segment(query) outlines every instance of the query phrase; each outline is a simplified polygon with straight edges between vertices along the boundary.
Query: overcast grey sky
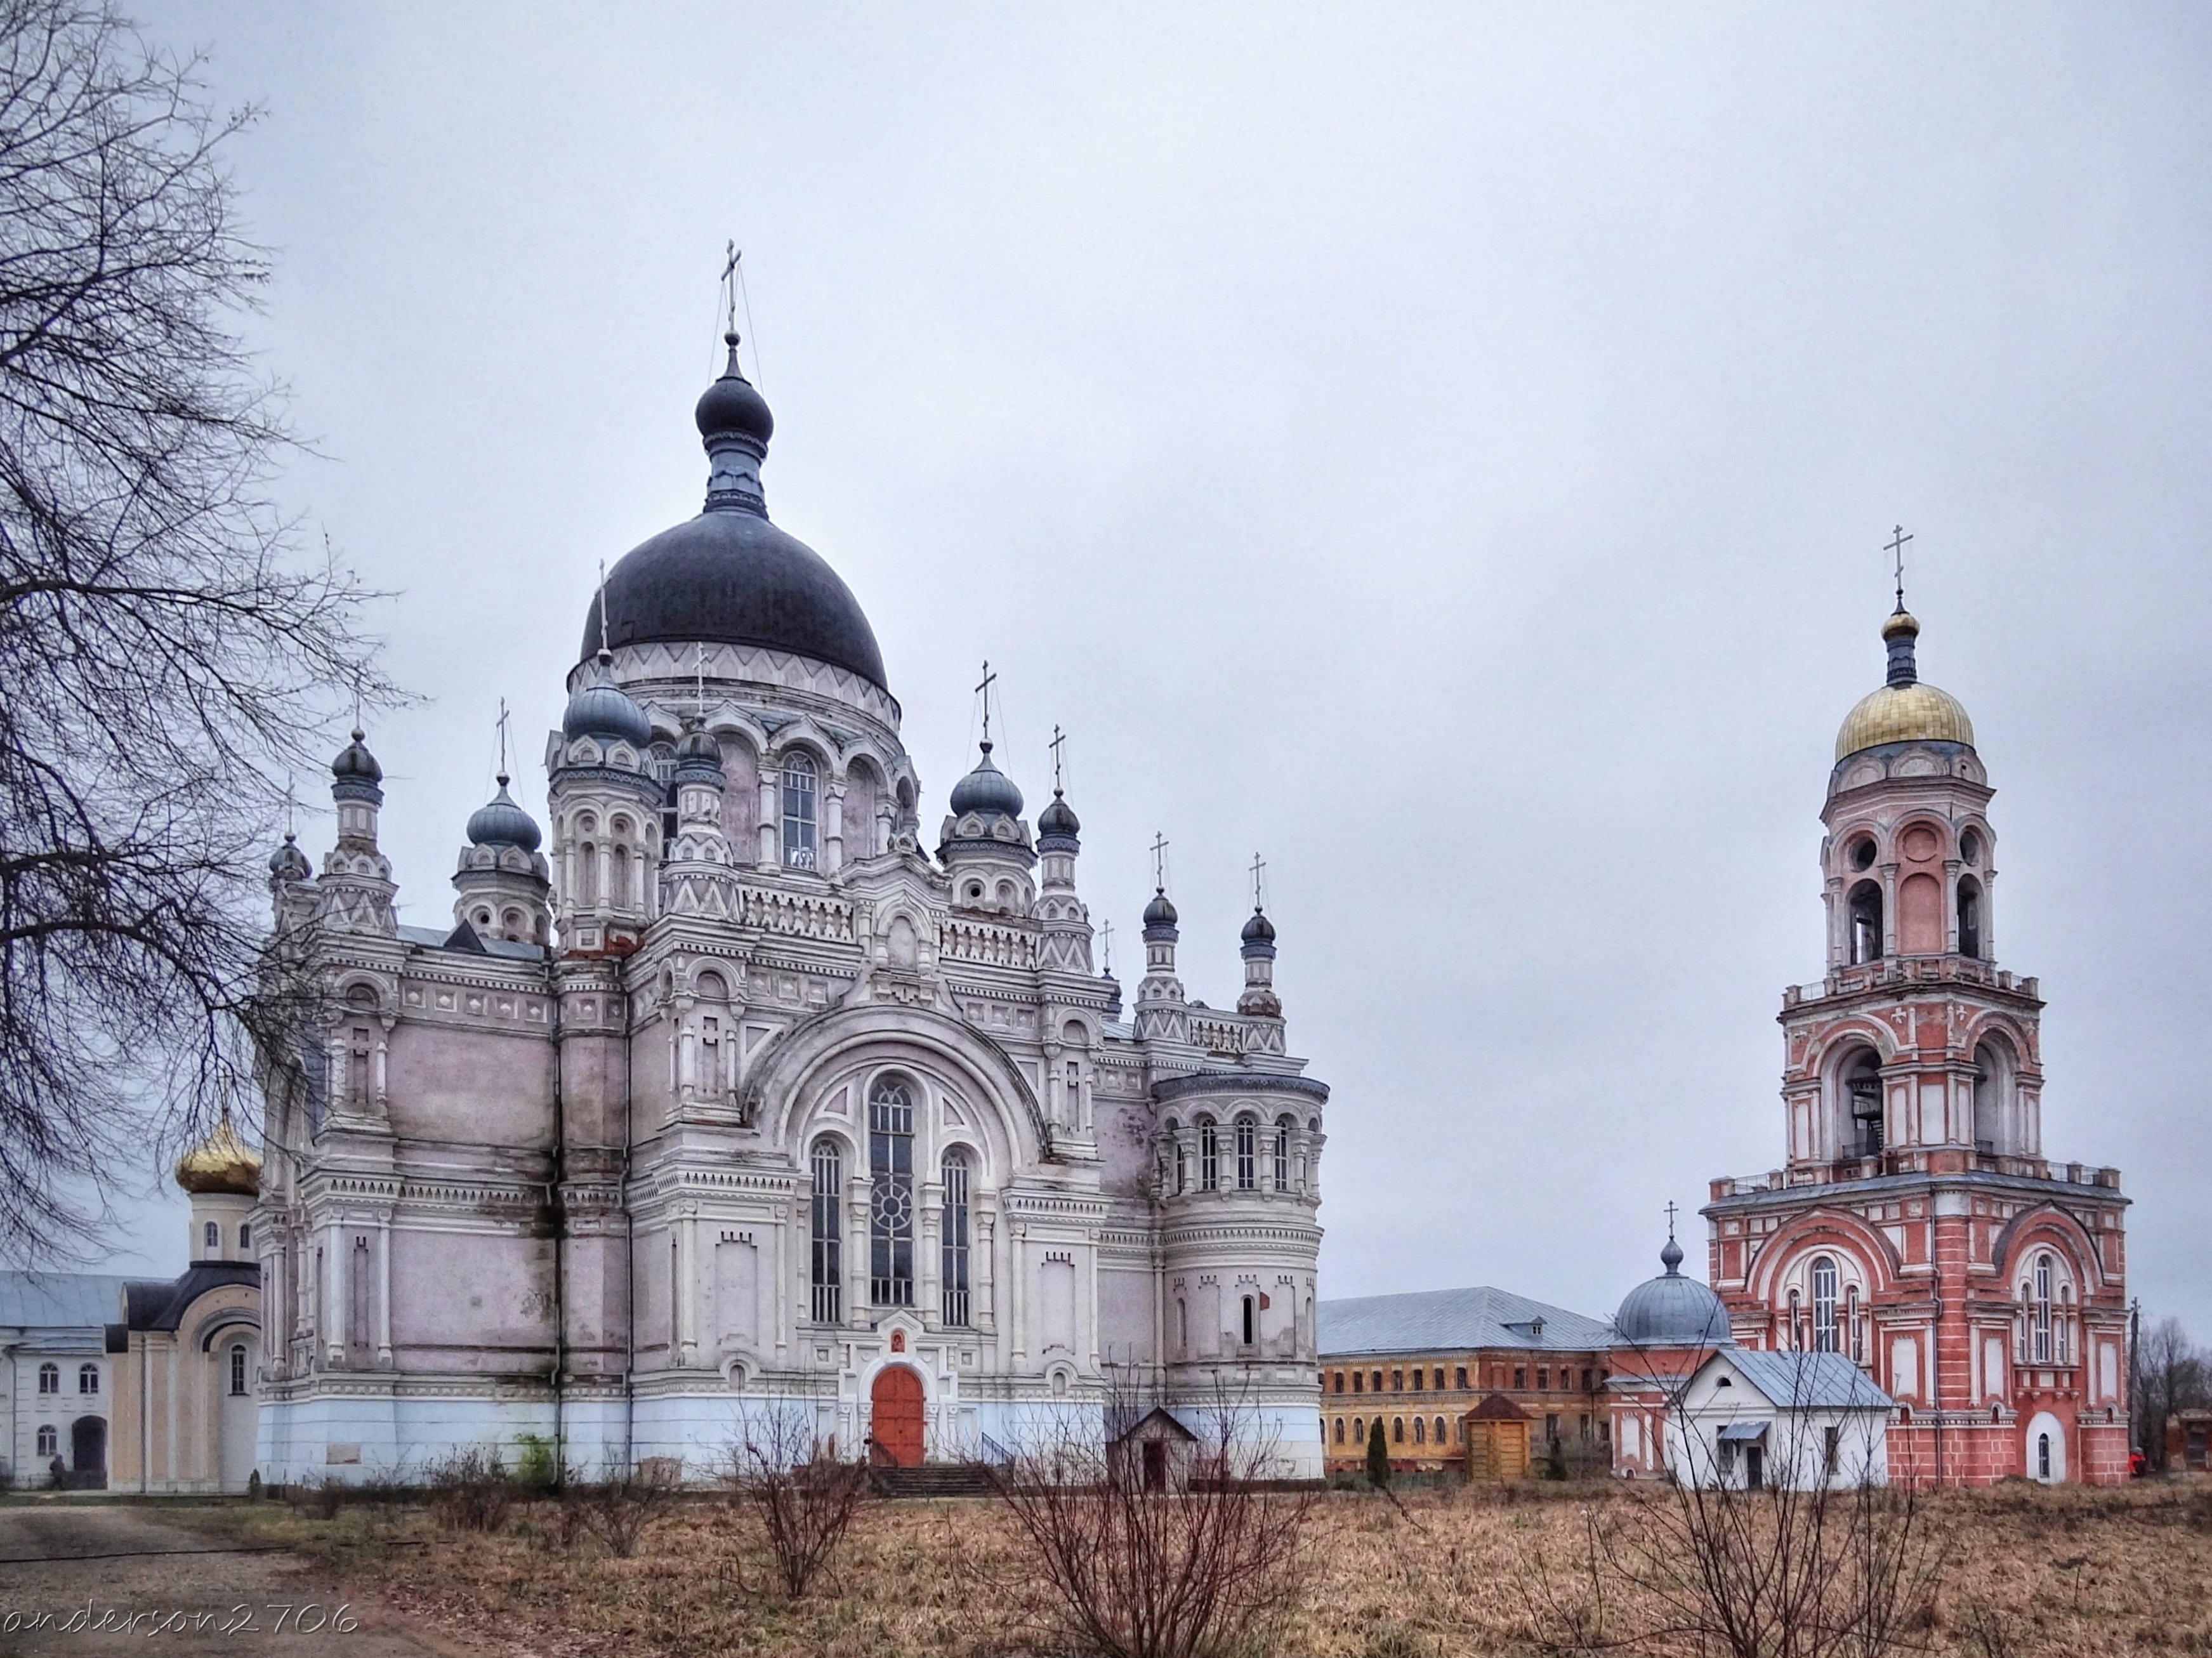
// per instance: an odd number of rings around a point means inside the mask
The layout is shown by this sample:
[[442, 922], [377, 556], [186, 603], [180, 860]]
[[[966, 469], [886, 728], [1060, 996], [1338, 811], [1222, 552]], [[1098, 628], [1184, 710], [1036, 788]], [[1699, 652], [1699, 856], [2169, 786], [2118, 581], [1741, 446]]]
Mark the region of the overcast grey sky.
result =
[[[598, 564], [697, 509], [705, 475], [689, 410], [716, 364], [715, 280], [726, 237], [744, 247], [760, 383], [779, 425], [765, 476], [771, 514], [834, 563], [872, 618], [934, 817], [969, 758], [976, 661], [1003, 673], [1007, 768], [1040, 805], [1052, 724], [1066, 726], [1087, 900], [1132, 938], [1154, 830], [1169, 834], [1190, 993], [1232, 1001], [1247, 863], [1267, 855], [1293, 1046], [1333, 1087], [1322, 1269], [1328, 1296], [1486, 1282], [1597, 1314], [1655, 1268], [1664, 1205], [1780, 1161], [1778, 993], [1821, 972], [1817, 823], [1838, 723], [1881, 676], [1890, 525], [1911, 528], [1923, 673], [1966, 701], [1997, 792], [1999, 957], [2045, 986], [2047, 1150], [2124, 1170], [2136, 1292], [2212, 1335], [2212, 1113], [2207, 1113], [2208, 485], [2212, 12], [2202, 7], [462, 7], [390, 3], [349, 8], [197, 4], [144, 13], [163, 39], [210, 47], [217, 95], [268, 110], [234, 159], [253, 228], [281, 258], [259, 339], [319, 449], [289, 489], [350, 561], [390, 588], [391, 669], [426, 701], [374, 730], [405, 920], [442, 921], [464, 817], [489, 793], [496, 699], [518, 710], [520, 795], [543, 817], [542, 734], [556, 719]], [[180, 1262], [184, 1227], [171, 1205], [143, 1218], [148, 1265]]]

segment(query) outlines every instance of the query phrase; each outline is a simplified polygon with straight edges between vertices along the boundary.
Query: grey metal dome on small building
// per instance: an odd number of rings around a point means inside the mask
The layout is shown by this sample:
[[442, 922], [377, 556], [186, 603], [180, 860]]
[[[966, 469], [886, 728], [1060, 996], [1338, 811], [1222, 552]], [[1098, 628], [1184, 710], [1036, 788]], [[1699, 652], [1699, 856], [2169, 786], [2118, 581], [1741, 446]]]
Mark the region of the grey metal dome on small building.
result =
[[1077, 815], [1066, 803], [1060, 791], [1055, 789], [1053, 799], [1040, 813], [1036, 825], [1041, 844], [1045, 838], [1074, 840], [1079, 835], [1080, 825]]
[[610, 653], [601, 650], [584, 671], [563, 714], [562, 734], [570, 740], [583, 736], [622, 740], [641, 749], [651, 741], [651, 721], [644, 708], [621, 689], [612, 677]]
[[1276, 938], [1276, 931], [1264, 912], [1255, 908], [1254, 914], [1244, 925], [1241, 936], [1243, 944], [1248, 946], [1264, 944], [1272, 949]]
[[952, 786], [949, 798], [949, 810], [957, 818], [971, 813], [1018, 818], [1024, 808], [1024, 798], [1013, 780], [998, 769], [991, 759], [992, 744], [987, 740], [980, 744], [981, 756], [975, 767]]
[[334, 759], [331, 768], [334, 778], [360, 781], [373, 785], [381, 782], [381, 767], [365, 744], [365, 732], [358, 726], [351, 731], [349, 744]]
[[269, 859], [269, 867], [272, 877], [287, 881], [300, 881], [312, 878], [313, 872], [312, 864], [297, 846], [295, 832], [287, 832], [280, 846]]
[[1683, 1251], [1671, 1235], [1660, 1256], [1665, 1272], [1632, 1290], [1620, 1305], [1613, 1321], [1618, 1340], [1633, 1346], [1702, 1348], [1733, 1345], [1727, 1311], [1717, 1295], [1705, 1283], [1679, 1273]]
[[1145, 931], [1148, 938], [1157, 930], [1164, 929], [1170, 934], [1174, 933], [1179, 917], [1174, 906], [1163, 890], [1156, 890], [1155, 897], [1148, 902], [1142, 917]]
[[539, 825], [507, 793], [508, 776], [502, 773], [497, 777], [498, 791], [493, 800], [471, 813], [465, 829], [469, 841], [475, 846], [514, 846], [526, 852], [536, 852], [541, 841]]

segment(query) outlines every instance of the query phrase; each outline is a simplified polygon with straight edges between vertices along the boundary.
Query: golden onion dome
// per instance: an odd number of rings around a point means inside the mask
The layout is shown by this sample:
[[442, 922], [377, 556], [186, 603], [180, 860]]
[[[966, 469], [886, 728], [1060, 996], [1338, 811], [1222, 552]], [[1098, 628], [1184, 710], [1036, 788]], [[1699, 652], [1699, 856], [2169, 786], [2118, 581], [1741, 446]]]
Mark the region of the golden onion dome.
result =
[[1972, 747], [1975, 739], [1970, 719], [1962, 704], [1948, 692], [1917, 680], [1914, 647], [1920, 624], [1908, 613], [1900, 610], [1889, 616], [1882, 630], [1890, 654], [1888, 682], [1858, 701], [1840, 727], [1835, 747], [1835, 760], [1882, 744], [1914, 741], [1942, 741]]
[[258, 1195], [262, 1165], [260, 1157], [237, 1135], [227, 1114], [210, 1135], [180, 1160], [175, 1170], [175, 1181], [185, 1192], [195, 1194], [227, 1193], [250, 1197]]

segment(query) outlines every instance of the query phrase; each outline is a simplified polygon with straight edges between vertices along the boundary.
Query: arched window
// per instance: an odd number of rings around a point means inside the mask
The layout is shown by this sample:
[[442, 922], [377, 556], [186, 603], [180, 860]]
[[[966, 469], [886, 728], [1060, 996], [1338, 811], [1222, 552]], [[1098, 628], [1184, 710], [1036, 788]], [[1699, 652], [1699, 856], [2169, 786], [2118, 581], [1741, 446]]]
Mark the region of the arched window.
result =
[[1879, 884], [1870, 880], [1861, 882], [1851, 889], [1847, 900], [1849, 934], [1849, 962], [1855, 966], [1880, 960], [1883, 953], [1882, 895]]
[[825, 1138], [817, 1142], [811, 1153], [811, 1313], [814, 1322], [833, 1325], [842, 1321], [842, 1297], [840, 1196], [842, 1181], [842, 1158], [837, 1142]]
[[1978, 1151], [1988, 1156], [2006, 1148], [2005, 1121], [2012, 1089], [2011, 1049], [1998, 1037], [1978, 1044], [1974, 1053], [1975, 1073], [1972, 1095], [1973, 1134]]
[[100, 1391], [100, 1375], [98, 1364], [88, 1363], [81, 1365], [79, 1372], [79, 1391], [81, 1395], [97, 1395]]
[[1235, 1127], [1237, 1188], [1242, 1192], [1255, 1189], [1257, 1176], [1256, 1121], [1249, 1114], [1236, 1120]]
[[1832, 1258], [1823, 1255], [1814, 1260], [1811, 1268], [1814, 1350], [1820, 1352], [1839, 1352], [1837, 1315], [1838, 1276], [1836, 1264]]
[[1413, 1442], [1417, 1444], [1425, 1444], [1426, 1441], [1426, 1432], [1425, 1419], [1417, 1417], [1413, 1421]]
[[2048, 1431], [2038, 1435], [2038, 1479], [2045, 1481], [2051, 1479], [2052, 1468], [2051, 1440]]
[[1883, 1112], [1883, 1090], [1878, 1056], [1870, 1049], [1863, 1049], [1852, 1057], [1844, 1068], [1844, 1082], [1851, 1142], [1848, 1155], [1863, 1157], [1879, 1155], [1884, 1145]]
[[242, 1253], [250, 1248], [252, 1230], [250, 1223], [241, 1223], [239, 1229], [239, 1248]]
[[871, 1300], [877, 1306], [912, 1306], [914, 1295], [913, 1251], [914, 1224], [912, 1182], [913, 1107], [911, 1093], [905, 1083], [889, 1078], [877, 1084], [871, 1096], [869, 1152], [871, 1180]]
[[1290, 1142], [1291, 1121], [1287, 1116], [1278, 1120], [1273, 1144], [1273, 1181], [1274, 1191], [1284, 1192], [1289, 1189]]
[[1179, 1297], [1176, 1303], [1178, 1351], [1187, 1352], [1188, 1349], [1188, 1310], [1187, 1302]]
[[634, 902], [633, 894], [632, 862], [629, 847], [618, 844], [611, 853], [608, 903], [611, 908], [630, 908]]
[[1346, 1425], [1344, 1418], [1339, 1418], [1334, 1421], [1334, 1436], [1335, 1442], [1340, 1445], [1346, 1443]]
[[1364, 1442], [1368, 1436], [1364, 1418], [1353, 1418], [1352, 1427], [1352, 1438], [1356, 1442]]
[[1406, 1436], [1404, 1418], [1395, 1417], [1392, 1420], [1392, 1437], [1395, 1442], [1401, 1444], [1405, 1442]]
[[965, 1153], [957, 1149], [947, 1152], [942, 1162], [941, 1267], [943, 1321], [947, 1327], [965, 1327], [969, 1322], [969, 1291], [970, 1166]]
[[817, 769], [812, 757], [803, 751], [793, 750], [785, 756], [781, 772], [783, 861], [787, 867], [811, 870], [817, 867]]
[[1442, 1445], [1446, 1442], [1446, 1436], [1445, 1418], [1438, 1417], [1434, 1419], [1433, 1440], [1436, 1444]]
[[210, 1220], [204, 1224], [204, 1253], [209, 1255], [215, 1255], [220, 1254], [220, 1228], [216, 1222]]
[[38, 1393], [42, 1395], [58, 1394], [59, 1391], [59, 1371], [58, 1364], [46, 1362], [40, 1366], [38, 1375]]
[[232, 1396], [244, 1396], [246, 1393], [246, 1348], [243, 1343], [232, 1345], [228, 1351], [229, 1392]]
[[2039, 1254], [2033, 1266], [2033, 1281], [2032, 1341], [2032, 1362], [2039, 1365], [2052, 1363], [2052, 1310], [2054, 1263], [2050, 1254]]
[[1978, 959], [1982, 954], [1981, 892], [1978, 883], [1969, 878], [1960, 881], [1957, 898], [1958, 946], [1960, 954]]
[[1219, 1152], [1217, 1127], [1211, 1117], [1199, 1120], [1200, 1137], [1200, 1185], [1202, 1191], [1213, 1191], [1219, 1188]]
[[1255, 1345], [1257, 1339], [1257, 1309], [1255, 1297], [1248, 1294], [1242, 1298], [1242, 1341], [1245, 1346]]
[[37, 1430], [37, 1455], [43, 1458], [50, 1458], [58, 1455], [58, 1429], [52, 1424], [41, 1424]]
[[1171, 1118], [1166, 1124], [1166, 1132], [1173, 1153], [1173, 1187], [1175, 1193], [1181, 1196], [1187, 1189], [1188, 1170], [1187, 1149], [1181, 1137], [1180, 1124]]

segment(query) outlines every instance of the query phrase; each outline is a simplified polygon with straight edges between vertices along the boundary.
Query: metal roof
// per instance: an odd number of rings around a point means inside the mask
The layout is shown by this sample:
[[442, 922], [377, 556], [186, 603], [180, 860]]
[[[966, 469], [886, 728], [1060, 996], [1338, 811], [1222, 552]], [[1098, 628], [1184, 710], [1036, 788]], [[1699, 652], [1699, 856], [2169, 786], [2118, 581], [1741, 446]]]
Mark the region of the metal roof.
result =
[[129, 1280], [119, 1275], [0, 1271], [0, 1327], [98, 1328], [116, 1319], [120, 1309], [122, 1288]]
[[1611, 1347], [1614, 1339], [1608, 1322], [1491, 1287], [1476, 1287], [1322, 1301], [1317, 1307], [1318, 1353], [1322, 1359], [1364, 1353], [1396, 1354], [1488, 1348], [1585, 1351]]
[[1716, 1355], [1711, 1363], [1726, 1362], [1733, 1366], [1777, 1408], [1888, 1410], [1897, 1402], [1844, 1355], [1832, 1352], [1777, 1351], [1730, 1347]]

